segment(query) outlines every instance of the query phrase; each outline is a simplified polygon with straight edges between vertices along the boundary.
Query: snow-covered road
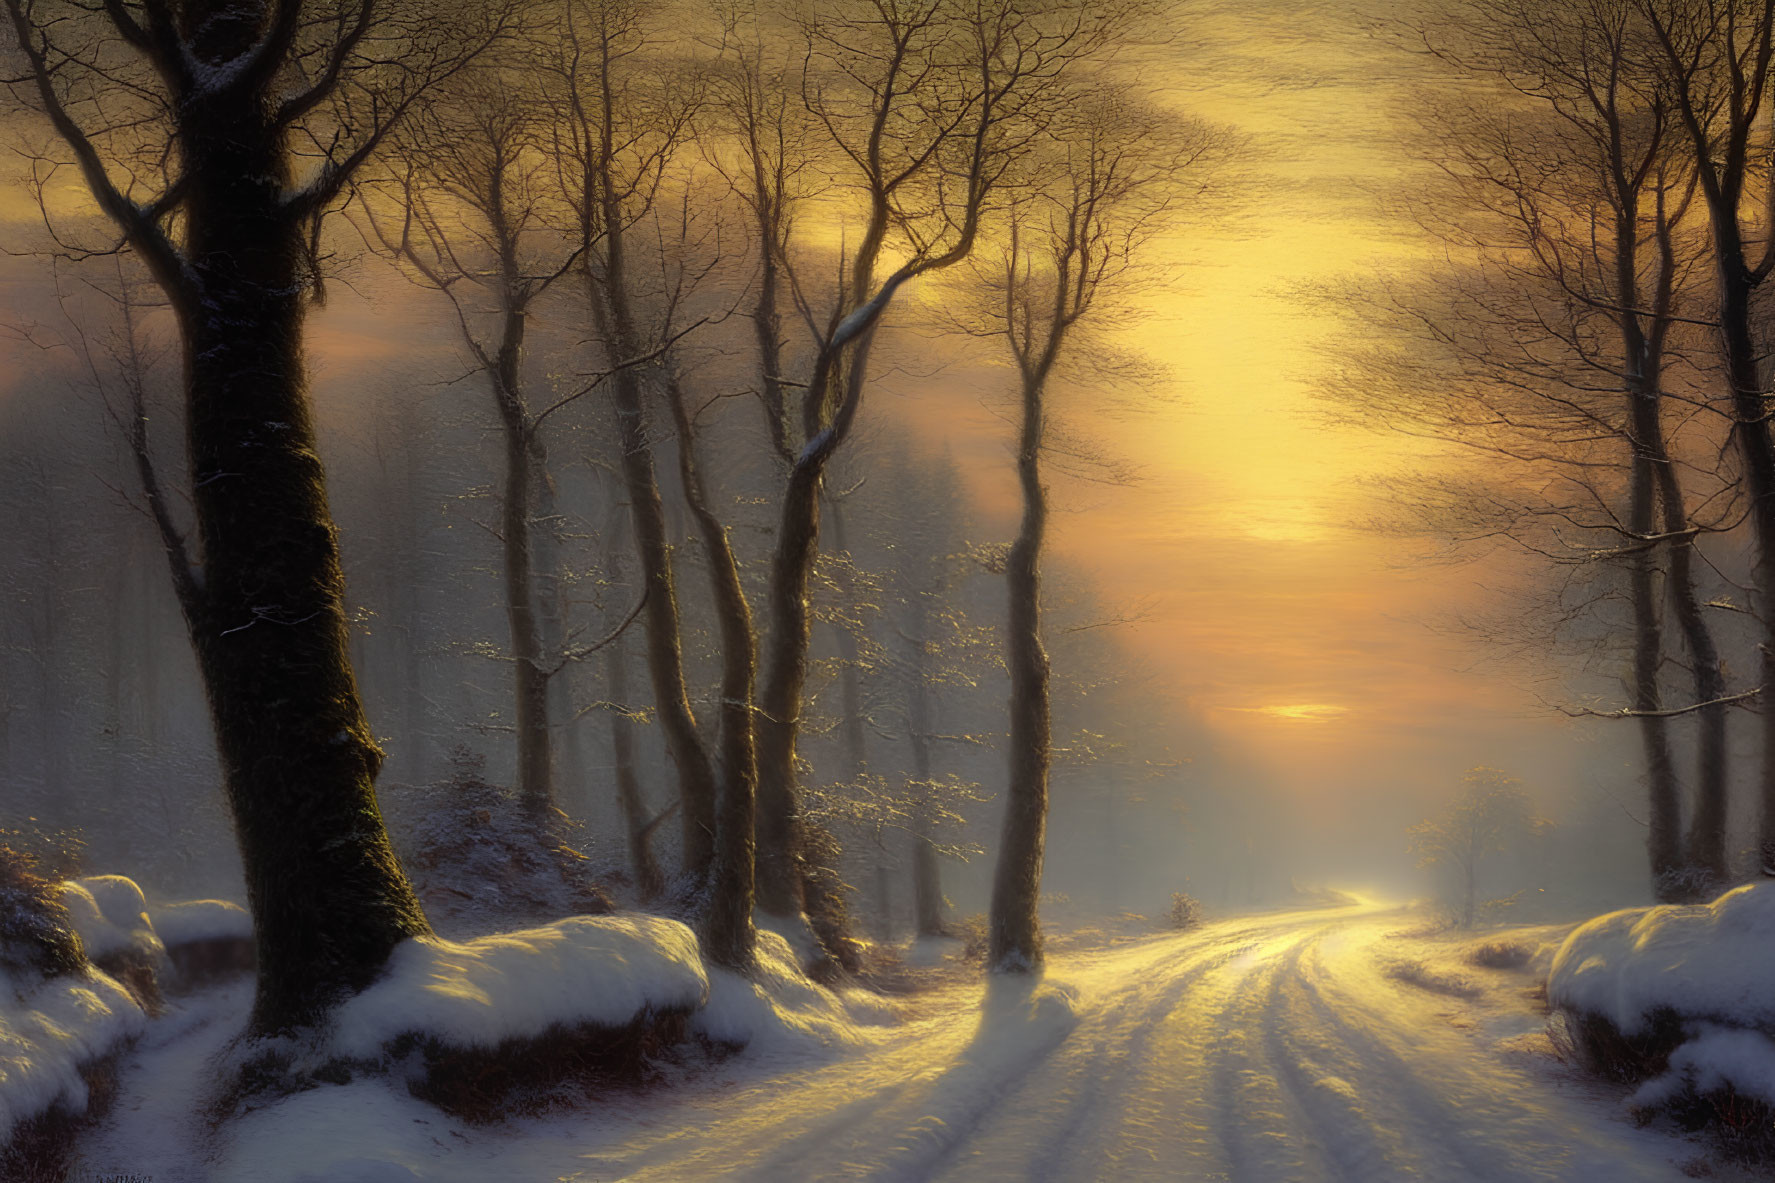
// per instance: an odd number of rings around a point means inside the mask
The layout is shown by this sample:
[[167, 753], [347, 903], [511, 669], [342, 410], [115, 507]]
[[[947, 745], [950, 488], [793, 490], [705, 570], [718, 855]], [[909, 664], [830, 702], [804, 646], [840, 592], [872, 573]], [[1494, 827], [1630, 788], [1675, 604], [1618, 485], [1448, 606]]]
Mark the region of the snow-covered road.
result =
[[1526, 998], [1509, 1005], [1453, 998], [1400, 982], [1385, 972], [1388, 934], [1408, 924], [1400, 915], [1352, 909], [1271, 915], [1091, 955], [1058, 958], [1035, 999], [1012, 983], [984, 1000], [984, 1012], [953, 998], [944, 1012], [862, 1058], [771, 1078], [738, 1095], [690, 1101], [681, 1129], [660, 1113], [662, 1132], [608, 1150], [568, 1179], [736, 1177], [774, 1179], [1287, 1180], [1568, 1180], [1625, 1181], [1679, 1178], [1668, 1139], [1631, 1128], [1603, 1096], [1541, 1064], [1535, 1051], [1542, 1020]]
[[[595, 1111], [521, 1121], [496, 1130], [459, 1128], [383, 1083], [313, 1090], [246, 1119], [202, 1149], [169, 1141], [164, 1102], [179, 1070], [201, 1074], [202, 1057], [168, 1044], [144, 1057], [90, 1165], [152, 1173], [156, 1180], [293, 1180], [363, 1183], [416, 1179], [606, 1183], [612, 1180], [1155, 1180], [1332, 1181], [1593, 1180], [1599, 1183], [1680, 1179], [1698, 1147], [1628, 1123], [1615, 1098], [1548, 1060], [1528, 973], [1460, 968], [1467, 997], [1403, 981], [1398, 968], [1437, 946], [1397, 935], [1412, 922], [1400, 913], [1363, 906], [1250, 917], [1098, 951], [1055, 956], [1044, 982], [959, 986], [921, 997], [901, 1023], [867, 1028], [862, 1046], [830, 1051], [792, 1047], [741, 1056], [639, 1097], [613, 1098]], [[1450, 987], [1446, 965], [1415, 978]], [[144, 1126], [134, 1126], [130, 1106], [151, 1098]], [[111, 1161], [136, 1146], [140, 1162]]]

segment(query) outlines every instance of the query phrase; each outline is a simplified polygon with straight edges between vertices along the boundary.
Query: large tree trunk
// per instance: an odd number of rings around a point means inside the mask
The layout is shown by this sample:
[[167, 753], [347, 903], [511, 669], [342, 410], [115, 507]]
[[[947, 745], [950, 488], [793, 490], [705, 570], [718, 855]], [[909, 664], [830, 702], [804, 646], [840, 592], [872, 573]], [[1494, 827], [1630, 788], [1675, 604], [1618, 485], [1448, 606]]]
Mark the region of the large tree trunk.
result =
[[756, 651], [751, 612], [727, 529], [712, 507], [696, 456], [694, 426], [684, 394], [674, 377], [667, 389], [678, 437], [679, 469], [685, 500], [696, 523], [704, 552], [721, 642], [720, 785], [709, 893], [700, 928], [706, 954], [717, 963], [742, 972], [754, 965], [756, 937], [752, 919], [755, 896], [757, 762], [755, 716]]
[[[809, 587], [819, 547], [822, 485], [829, 458], [847, 436], [860, 403], [873, 327], [858, 334], [848, 365], [840, 365], [839, 350], [827, 349], [818, 359], [804, 399], [804, 426], [810, 438], [791, 468], [782, 499], [768, 595], [769, 640], [760, 702], [758, 826], [759, 903], [765, 910], [781, 916], [806, 915], [813, 920], [827, 961], [855, 971], [860, 965], [859, 951], [847, 933], [841, 884], [831, 863], [832, 843], [809, 825], [801, 813], [796, 768], [796, 746], [811, 643]], [[842, 382], [845, 392], [836, 409], [827, 408], [828, 394]]]
[[[1631, 557], [1630, 594], [1634, 623], [1632, 697], [1646, 762], [1649, 808], [1647, 847], [1654, 892], [1659, 900], [1672, 901], [1683, 897], [1685, 877], [1681, 863], [1681, 816], [1679, 792], [1669, 740], [1667, 719], [1655, 713], [1661, 709], [1659, 675], [1664, 654], [1657, 546], [1639, 541]], [[1641, 388], [1629, 389], [1634, 439], [1630, 480], [1629, 530], [1641, 539], [1654, 533], [1656, 517], [1656, 458], [1650, 453], [1650, 441], [1659, 437], [1657, 393]]]
[[240, 845], [258, 943], [258, 989], [251, 1025], [261, 1035], [311, 1023], [344, 993], [367, 986], [398, 942], [430, 930], [388, 843], [372, 786], [381, 758], [360, 703], [348, 653], [343, 577], [305, 390], [300, 227], [284, 205], [287, 151], [265, 114], [227, 99], [190, 99], [180, 112], [188, 195], [185, 221], [193, 301], [177, 309], [183, 330], [189, 456], [202, 574], [175, 569], [212, 715], [228, 800]]
[[1044, 852], [1051, 745], [1049, 664], [1040, 631], [1040, 559], [1047, 517], [1046, 493], [1041, 480], [1039, 461], [1044, 428], [1041, 377], [1025, 376], [1022, 393], [1023, 417], [1018, 457], [1018, 473], [1024, 505], [1020, 531], [1008, 554], [1006, 575], [1008, 589], [1007, 662], [1011, 685], [1010, 768], [1004, 821], [991, 898], [989, 968], [995, 972], [1028, 972], [1040, 967], [1043, 957], [1037, 913]]
[[[835, 868], [822, 866], [811, 850], [813, 837], [801, 815], [796, 772], [796, 743], [812, 639], [807, 596], [820, 541], [822, 484], [830, 457], [849, 432], [867, 380], [869, 357], [878, 320], [870, 320], [848, 344], [828, 345], [818, 356], [802, 402], [802, 428], [806, 443], [793, 461], [783, 495], [768, 598], [769, 637], [759, 734], [758, 865], [760, 906], [776, 915], [806, 914], [826, 918], [825, 930], [819, 934], [828, 956], [852, 969], [857, 963], [856, 949], [844, 930], [844, 907]], [[874, 268], [886, 237], [888, 218], [885, 196], [873, 193], [871, 215], [852, 265], [845, 319], [856, 316], [873, 284]], [[893, 289], [887, 288], [874, 297], [879, 306]]]

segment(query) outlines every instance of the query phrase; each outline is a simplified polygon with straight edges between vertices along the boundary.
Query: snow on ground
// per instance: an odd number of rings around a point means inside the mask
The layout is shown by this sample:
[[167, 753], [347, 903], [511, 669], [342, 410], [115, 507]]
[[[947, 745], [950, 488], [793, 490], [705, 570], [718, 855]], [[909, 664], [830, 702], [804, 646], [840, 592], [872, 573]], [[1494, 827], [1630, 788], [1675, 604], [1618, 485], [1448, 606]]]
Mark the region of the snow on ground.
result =
[[373, 1058], [387, 1042], [406, 1034], [430, 1036], [452, 1046], [490, 1048], [509, 1038], [541, 1035], [556, 1025], [623, 1026], [645, 1011], [689, 1011], [701, 1005], [710, 988], [693, 932], [679, 921], [640, 914], [572, 917], [538, 928], [457, 942], [431, 937], [408, 940], [396, 948], [381, 979], [336, 1011], [322, 1048], [328, 1057]]
[[907, 1001], [896, 1024], [857, 994], [830, 995], [790, 981], [782, 946], [766, 938], [765, 994], [712, 970], [710, 1030], [747, 1028], [756, 1038], [749, 1051], [707, 1063], [693, 1054], [654, 1089], [609, 1095], [589, 1109], [477, 1128], [455, 1122], [385, 1079], [314, 1088], [250, 1113], [209, 1136], [189, 1116], [251, 1002], [245, 990], [204, 994], [160, 1022], [128, 1066], [114, 1115], [85, 1148], [84, 1169], [152, 1174], [157, 1183], [436, 1183], [746, 1180], [1131, 1180], [1546, 1181], [1610, 1183], [1682, 1179], [1699, 1146], [1630, 1123], [1618, 1095], [1550, 1059], [1534, 976], [1560, 934], [1538, 929], [1521, 935], [1529, 962], [1514, 969], [1472, 965], [1478, 941], [1411, 934], [1411, 917], [1367, 906], [1251, 916], [1105, 949], [1059, 953], [1040, 980], [957, 983]]
[[94, 970], [29, 982], [16, 982], [0, 970], [0, 1145], [6, 1141], [16, 1124], [38, 1116], [59, 1103], [74, 1112], [84, 1112], [88, 1089], [78, 1070], [81, 1065], [104, 1057], [146, 1027], [147, 1017], [127, 990], [106, 974]]
[[[145, 1028], [148, 1018], [130, 992], [113, 977], [90, 966], [81, 972], [45, 978], [32, 970], [0, 968], [0, 1144], [4, 1144], [17, 1124], [38, 1116], [58, 1105], [76, 1113], [85, 1111], [89, 1091], [79, 1069], [110, 1054]], [[120, 876], [102, 876], [58, 885], [58, 897], [89, 959], [132, 953], [153, 961], [165, 953], [148, 919], [142, 894], [135, 882]]]
[[88, 957], [95, 960], [123, 953], [137, 953], [152, 961], [164, 955], [163, 945], [148, 917], [146, 902], [139, 886], [126, 877], [108, 874], [59, 884], [59, 897]]
[[252, 1004], [252, 981], [244, 979], [172, 1002], [167, 1013], [150, 1023], [120, 1067], [117, 1094], [103, 1123], [83, 1137], [70, 1180], [137, 1174], [157, 1180], [211, 1180], [224, 1183], [225, 1176], [211, 1175], [202, 1162], [208, 1148], [209, 1130], [201, 1109], [216, 1078], [216, 1065], [244, 1026]]
[[916, 968], [936, 968], [959, 956], [964, 948], [964, 942], [959, 938], [948, 936], [921, 936], [902, 952], [904, 964]]
[[717, 1044], [745, 1045], [752, 1056], [786, 1053], [805, 1048], [853, 1047], [866, 1042], [857, 1019], [882, 1016], [882, 1009], [864, 991], [833, 992], [812, 984], [800, 971], [800, 964], [789, 941], [776, 931], [758, 930], [757, 970], [752, 979], [715, 966], [709, 969], [710, 986], [706, 1003], [693, 1018], [693, 1030]]
[[237, 904], [220, 900], [194, 900], [166, 905], [152, 910], [150, 917], [153, 929], [168, 947], [218, 940], [253, 940], [254, 933], [251, 915]]
[[1549, 979], [1549, 1002], [1570, 1012], [1603, 1016], [1627, 1036], [1642, 1033], [1658, 1011], [1672, 1012], [1683, 1021], [1686, 1040], [1672, 1055], [1667, 1073], [1645, 1084], [1634, 1097], [1635, 1104], [1654, 1105], [1689, 1089], [1704, 1095], [1729, 1085], [1741, 1094], [1775, 1104], [1775, 998], [1769, 983], [1775, 976], [1775, 883], [1765, 881], [1731, 890], [1709, 904], [1660, 906], [1617, 911], [1579, 926], [1560, 949]]

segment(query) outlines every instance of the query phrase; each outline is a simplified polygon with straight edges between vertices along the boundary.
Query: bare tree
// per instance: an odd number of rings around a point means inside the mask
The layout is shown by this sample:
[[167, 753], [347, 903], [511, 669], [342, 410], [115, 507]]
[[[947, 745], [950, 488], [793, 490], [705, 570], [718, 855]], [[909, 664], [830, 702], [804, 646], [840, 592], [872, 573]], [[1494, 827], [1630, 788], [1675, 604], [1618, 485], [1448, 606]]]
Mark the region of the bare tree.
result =
[[1041, 466], [1047, 422], [1049, 387], [1069, 348], [1076, 348], [1082, 327], [1111, 313], [1115, 296], [1131, 279], [1141, 253], [1189, 187], [1202, 188], [1230, 147], [1225, 136], [1203, 125], [1184, 124], [1143, 106], [1118, 88], [1100, 86], [1078, 92], [1046, 131], [1044, 152], [1034, 160], [1031, 185], [1013, 209], [999, 249], [989, 265], [977, 264], [985, 290], [982, 325], [1000, 338], [1016, 366], [1020, 415], [1016, 462], [1023, 507], [1021, 525], [1005, 560], [1009, 610], [1005, 654], [1011, 680], [1009, 760], [1005, 818], [993, 885], [988, 967], [995, 972], [1026, 972], [1039, 967], [1043, 959], [1037, 913], [1044, 847], [1052, 746], [1049, 657], [1042, 641], [1040, 571], [1049, 504]]
[[[721, 31], [716, 65], [709, 75], [708, 124], [718, 134], [705, 141], [705, 158], [726, 179], [751, 219], [757, 278], [751, 313], [761, 399], [774, 453], [786, 465], [794, 464], [794, 454], [782, 323], [788, 253], [797, 218], [816, 185], [824, 140], [815, 118], [803, 101], [797, 81], [804, 59], [799, 46], [759, 12], [751, 0], [715, 0], [715, 12]], [[713, 147], [716, 141], [733, 146], [729, 152]]]
[[1528, 797], [1518, 779], [1492, 768], [1478, 767], [1465, 774], [1460, 792], [1443, 816], [1416, 824], [1410, 831], [1411, 848], [1424, 868], [1440, 868], [1450, 872], [1460, 925], [1465, 928], [1474, 927], [1478, 911], [1478, 896], [1484, 867], [1490, 857], [1508, 852], [1512, 846], [1544, 833], [1551, 825], [1533, 815]]
[[[759, 905], [776, 915], [809, 915], [828, 955], [842, 964], [855, 963], [833, 877], [812, 866], [796, 775], [796, 742], [810, 662], [809, 585], [819, 547], [822, 488], [831, 458], [850, 435], [868, 384], [870, 345], [885, 314], [905, 285], [958, 264], [974, 250], [983, 218], [1050, 108], [1063, 74], [1113, 42], [1132, 10], [1087, 0], [999, 0], [963, 7], [940, 0], [865, 0], [805, 14], [806, 63], [799, 77], [803, 104], [820, 127], [840, 186], [854, 194], [863, 214], [861, 235], [840, 259], [837, 294], [825, 311], [816, 310], [814, 286], [793, 245], [768, 242], [790, 282], [790, 298], [809, 335], [811, 355], [800, 380], [766, 372], [762, 381], [801, 391], [800, 413], [771, 428], [792, 457], [781, 497], [767, 608], [769, 630], [760, 697], [758, 839]], [[737, 171], [747, 203], [759, 211], [771, 200], [780, 157], [747, 139], [740, 146], [753, 165]], [[759, 302], [761, 324], [775, 311]], [[884, 256], [900, 260], [882, 275]], [[798, 417], [798, 444], [788, 423]]]
[[163, 535], [169, 563], [204, 679], [259, 940], [258, 991], [252, 1027], [266, 1033], [312, 1022], [340, 993], [365, 986], [398, 942], [429, 928], [386, 840], [372, 786], [382, 758], [362, 711], [348, 655], [340, 565], [306, 394], [302, 328], [320, 219], [400, 120], [503, 30], [510, 9], [264, 0], [248, 4], [114, 0], [100, 7], [51, 0], [6, 0], [21, 75], [11, 81], [13, 95], [47, 119], [118, 238], [95, 244], [64, 243], [74, 255], [126, 247], [139, 255], [171, 304], [183, 349], [186, 438], [196, 536]]
[[[527, 331], [534, 305], [580, 258], [562, 230], [539, 97], [516, 70], [468, 75], [397, 136], [401, 158], [393, 177], [399, 208], [397, 225], [376, 211], [378, 194], [371, 192], [360, 208], [375, 240], [402, 262], [412, 279], [447, 296], [473, 365], [486, 378], [505, 444], [498, 531], [513, 680], [519, 791], [533, 820], [542, 821], [554, 804], [550, 682], [563, 660], [545, 644], [539, 574], [533, 536], [539, 501], [548, 501], [550, 485], [540, 421], [559, 404], [533, 407], [523, 375]], [[464, 291], [477, 292], [492, 306], [485, 314]]]
[[679, 375], [674, 371], [667, 375], [666, 392], [675, 428], [682, 490], [701, 540], [718, 627], [721, 662], [719, 726], [720, 787], [707, 902], [699, 921], [704, 948], [715, 962], [740, 970], [751, 968], [756, 938], [752, 918], [756, 895], [756, 815], [757, 763], [755, 718], [756, 642], [751, 607], [742, 581], [740, 565], [726, 527], [714, 506], [699, 459], [696, 418]]
[[[1756, 131], [1768, 118], [1770, 72], [1775, 60], [1775, 0], [1638, 0], [1636, 6], [1655, 38], [1673, 109], [1688, 139], [1690, 161], [1708, 214], [1714, 262], [1720, 355], [1730, 390], [1733, 439], [1737, 446], [1755, 540], [1754, 584], [1763, 633], [1759, 661], [1759, 686], [1766, 692], [1775, 687], [1775, 436], [1771, 432], [1763, 360], [1770, 349], [1753, 306], [1756, 293], [1775, 268], [1775, 189], [1757, 162], [1769, 150]], [[1761, 711], [1763, 751], [1758, 783], [1760, 868], [1765, 875], [1775, 875], [1775, 710], [1765, 703]], [[1763, 209], [1749, 208], [1747, 190], [1758, 183], [1764, 187]]]
[[630, 508], [644, 595], [647, 660], [662, 730], [679, 779], [685, 886], [692, 893], [706, 882], [713, 856], [717, 824], [715, 766], [692, 709], [683, 661], [680, 613], [671, 547], [654, 454], [654, 431], [647, 405], [645, 374], [690, 327], [675, 325], [676, 306], [648, 288], [630, 235], [655, 213], [670, 184], [672, 164], [687, 140], [701, 99], [700, 79], [689, 63], [652, 61], [647, 56], [660, 13], [634, 0], [576, 0], [567, 7], [561, 47], [554, 63], [559, 128], [556, 149], [580, 247], [585, 305], [611, 374], [610, 395], [617, 417], [620, 467]]
[[[630, 864], [641, 900], [653, 901], [665, 890], [665, 879], [652, 848], [653, 836], [674, 810], [651, 813], [643, 795], [635, 746], [637, 727], [634, 708], [630, 706], [628, 636], [620, 635], [603, 650], [614, 779], [618, 806], [623, 816]], [[608, 580], [619, 588], [625, 583], [624, 551], [629, 542], [620, 497], [612, 490], [604, 535], [610, 556]]]
[[[1669, 900], [1708, 895], [1724, 881], [1728, 707], [1719, 648], [1698, 583], [1696, 537], [1726, 519], [1722, 484], [1711, 470], [1699, 473], [1714, 489], [1691, 504], [1684, 475], [1696, 469], [1676, 433], [1712, 412], [1704, 381], [1682, 348], [1698, 300], [1693, 280], [1705, 251], [1688, 218], [1695, 186], [1648, 29], [1630, 0], [1594, 0], [1554, 9], [1533, 0], [1473, 0], [1439, 24], [1411, 30], [1444, 63], [1494, 89], [1496, 103], [1431, 105], [1427, 153], [1449, 183], [1421, 200], [1416, 216], [1452, 249], [1433, 280], [1386, 298], [1395, 308], [1379, 312], [1436, 363], [1406, 374], [1386, 361], [1337, 383], [1373, 425], [1443, 438], [1495, 461], [1492, 486], [1457, 509], [1455, 533], [1504, 537], [1590, 581], [1544, 604], [1546, 628], [1590, 626], [1601, 616], [1609, 639], [1624, 634], [1630, 707], [1644, 749], [1649, 803], [1648, 852], [1655, 891]], [[1672, 714], [1698, 714], [1695, 802], [1686, 843], [1670, 722]], [[1693, 686], [1689, 706], [1667, 710], [1660, 673], [1672, 659], [1665, 637], [1667, 613], [1674, 616]], [[1606, 619], [1614, 571], [1626, 573], [1627, 619]], [[1707, 455], [1705, 438], [1688, 448]]]

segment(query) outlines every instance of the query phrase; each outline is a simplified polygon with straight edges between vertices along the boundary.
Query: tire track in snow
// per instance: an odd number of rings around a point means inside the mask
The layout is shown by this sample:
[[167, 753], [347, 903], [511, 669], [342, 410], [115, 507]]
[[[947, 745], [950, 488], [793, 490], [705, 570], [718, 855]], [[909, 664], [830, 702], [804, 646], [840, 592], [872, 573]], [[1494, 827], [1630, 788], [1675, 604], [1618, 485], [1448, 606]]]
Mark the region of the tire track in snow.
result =
[[1066, 1181], [1117, 1174], [1135, 1159], [1148, 1174], [1160, 1168], [1162, 1145], [1176, 1113], [1151, 1103], [1149, 1075], [1162, 1043], [1162, 1029], [1173, 1021], [1181, 1003], [1205, 976], [1254, 946], [1259, 927], [1229, 933], [1211, 943], [1181, 941], [1161, 959], [1140, 968], [1143, 982], [1127, 992], [1139, 1005], [1108, 999], [1086, 999], [1087, 1016], [1045, 1079], [1030, 1079], [998, 1107], [1016, 1114], [1023, 1102], [1055, 1110], [1055, 1119], [1034, 1142], [1021, 1130], [1006, 1138], [984, 1137], [985, 1146], [952, 1145], [933, 1178], [968, 1179], [982, 1162], [1005, 1162], [1005, 1152], [1019, 1155], [1024, 1165], [1022, 1179]]
[[1508, 1183], [1514, 1181], [1637, 1183], [1681, 1178], [1661, 1149], [1544, 1077], [1505, 1063], [1486, 1046], [1446, 1026], [1427, 997], [1378, 973], [1373, 962], [1390, 920], [1371, 907], [1304, 914], [1279, 914], [1103, 952], [1054, 958], [1052, 977], [1081, 989], [1077, 1024], [1013, 1023], [992, 1032], [972, 996], [953, 995], [946, 1015], [854, 1059], [777, 1077], [745, 1098], [683, 1099], [701, 1125], [604, 1158], [618, 1177], [677, 1182], [689, 1178], [853, 1180], [905, 1183], [1047, 1180], [1053, 1183], [1227, 1183]]
[[[462, 1183], [498, 1178], [677, 1183], [693, 1179], [979, 1183], [1515, 1183], [1644, 1183], [1681, 1178], [1659, 1142], [1607, 1117], [1602, 1106], [1446, 1024], [1449, 1003], [1392, 980], [1376, 967], [1394, 917], [1365, 907], [1247, 917], [1188, 933], [1052, 958], [1049, 979], [950, 988], [932, 995], [926, 1015], [862, 1046], [734, 1061], [648, 1098], [614, 1099], [584, 1114], [517, 1121], [509, 1132], [438, 1138], [406, 1138], [426, 1179]], [[226, 1026], [181, 1041], [155, 1080], [201, 1078], [201, 1046], [228, 1034]], [[99, 1145], [156, 1123], [162, 1115], [147, 1105]], [[386, 1110], [400, 1120], [426, 1111], [391, 1093]], [[1071, 1004], [1046, 995], [1074, 991]]]
[[[1370, 1027], [1357, 1024], [1327, 999], [1325, 992], [1332, 979], [1316, 956], [1299, 978], [1303, 998], [1317, 1020], [1318, 1028], [1343, 1042], [1360, 1076], [1356, 1083], [1361, 1095], [1390, 1105], [1396, 1128], [1410, 1128], [1415, 1144], [1442, 1149], [1467, 1178], [1493, 1180], [1502, 1177], [1528, 1179], [1557, 1177], [1538, 1171], [1525, 1171], [1512, 1148], [1473, 1133], [1487, 1112], [1504, 1098], [1447, 1098], [1447, 1081], [1431, 1082], [1422, 1077]], [[1470, 1107], [1463, 1101], [1480, 1102]]]
[[1375, 1121], [1367, 1096], [1359, 1091], [1352, 1078], [1359, 1079], [1360, 1062], [1346, 1048], [1302, 1022], [1301, 960], [1334, 926], [1299, 941], [1281, 958], [1272, 977], [1264, 1012], [1264, 1046], [1277, 1076], [1315, 1135], [1308, 1144], [1319, 1152], [1329, 1173], [1342, 1183], [1377, 1183], [1382, 1180], [1446, 1177], [1437, 1173], [1425, 1174], [1398, 1134]]
[[1434, 1076], [1420, 1071], [1385, 1036], [1406, 1021], [1418, 1039], [1432, 1042], [1440, 1029], [1431, 1022], [1374, 1012], [1374, 996], [1413, 999], [1410, 988], [1370, 981], [1367, 997], [1359, 998], [1328, 969], [1316, 948], [1307, 950], [1298, 982], [1317, 1029], [1345, 1045], [1357, 1092], [1377, 1107], [1376, 1120], [1408, 1137], [1410, 1144], [1445, 1157], [1446, 1163], [1433, 1169], [1436, 1179], [1560, 1183], [1623, 1183], [1630, 1179], [1680, 1178], [1668, 1163], [1646, 1158], [1587, 1162], [1579, 1146], [1594, 1139], [1594, 1129], [1573, 1113], [1554, 1114], [1558, 1102], [1546, 1082], [1489, 1060], [1484, 1048], [1462, 1042], [1456, 1047], [1423, 1046], [1417, 1059], [1434, 1069]]
[[1239, 975], [1232, 983], [1225, 1001], [1201, 1030], [1212, 1042], [1208, 1050], [1209, 1083], [1215, 1108], [1214, 1128], [1224, 1154], [1229, 1179], [1263, 1183], [1280, 1180], [1319, 1181], [1327, 1175], [1309, 1156], [1305, 1143], [1295, 1132], [1302, 1124], [1298, 1106], [1284, 1092], [1264, 1053], [1265, 1008], [1271, 983], [1281, 971], [1283, 957], [1310, 934], [1289, 933], [1261, 955], [1230, 959], [1225, 969]]

